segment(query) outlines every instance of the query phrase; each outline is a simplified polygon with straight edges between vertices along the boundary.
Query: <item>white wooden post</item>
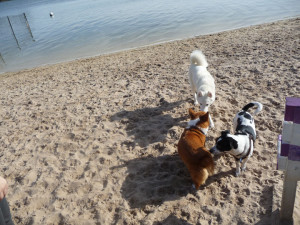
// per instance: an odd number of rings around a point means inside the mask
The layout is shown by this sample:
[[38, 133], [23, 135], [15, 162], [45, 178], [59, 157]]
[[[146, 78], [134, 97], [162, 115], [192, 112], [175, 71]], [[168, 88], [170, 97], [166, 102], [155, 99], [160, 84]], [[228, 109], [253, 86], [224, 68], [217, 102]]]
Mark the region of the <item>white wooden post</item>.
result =
[[279, 136], [278, 143], [278, 155], [277, 168], [280, 170], [285, 171], [283, 187], [282, 199], [281, 204], [280, 219], [283, 220], [293, 221], [293, 216], [294, 206], [296, 194], [297, 185], [297, 181], [300, 180], [300, 98], [286, 98], [285, 120], [283, 123], [283, 129], [282, 136], [283, 137]]

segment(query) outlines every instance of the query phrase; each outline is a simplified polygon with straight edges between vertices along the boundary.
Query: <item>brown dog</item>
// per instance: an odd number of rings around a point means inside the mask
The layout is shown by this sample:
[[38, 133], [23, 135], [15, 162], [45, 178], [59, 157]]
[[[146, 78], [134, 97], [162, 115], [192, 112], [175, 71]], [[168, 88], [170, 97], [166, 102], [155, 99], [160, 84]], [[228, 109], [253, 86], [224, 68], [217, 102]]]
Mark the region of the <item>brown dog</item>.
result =
[[189, 114], [191, 118], [180, 139], [178, 145], [178, 152], [181, 158], [188, 169], [196, 189], [200, 188], [200, 185], [204, 184], [209, 175], [212, 175], [214, 171], [214, 162], [211, 153], [205, 148], [205, 144], [206, 136], [209, 126], [209, 113], [200, 111], [201, 112], [195, 112], [191, 109], [189, 109]]

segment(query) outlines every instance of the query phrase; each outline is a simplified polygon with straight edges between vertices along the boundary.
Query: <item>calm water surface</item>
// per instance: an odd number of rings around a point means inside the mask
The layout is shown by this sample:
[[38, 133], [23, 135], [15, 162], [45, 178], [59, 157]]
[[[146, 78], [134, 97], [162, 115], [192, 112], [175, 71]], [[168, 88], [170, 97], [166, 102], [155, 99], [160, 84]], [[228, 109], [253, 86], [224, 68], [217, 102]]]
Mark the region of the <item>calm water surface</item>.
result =
[[[0, 1], [0, 73], [34, 67], [45, 64], [49, 64], [108, 53], [176, 39], [180, 39], [258, 24], [300, 16], [300, 0], [254, 0], [250, 1], [236, 0], [212, 0], [208, 1], [200, 0], [101, 0], [65, 0], [61, 1], [55, 0], [50, 1], [42, 0], [13, 0], [11, 1]], [[50, 11], [54, 13], [53, 17], [49, 16]]]

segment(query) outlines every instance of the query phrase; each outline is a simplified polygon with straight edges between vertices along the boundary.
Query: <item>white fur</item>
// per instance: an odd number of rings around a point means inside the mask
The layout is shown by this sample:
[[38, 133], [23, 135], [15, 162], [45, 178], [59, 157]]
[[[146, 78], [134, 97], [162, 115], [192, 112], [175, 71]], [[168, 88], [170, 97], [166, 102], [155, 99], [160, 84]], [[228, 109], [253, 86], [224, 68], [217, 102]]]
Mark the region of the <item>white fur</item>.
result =
[[192, 120], [188, 121], [188, 124], [186, 128], [188, 129], [192, 127], [192, 126], [196, 126], [196, 125], [200, 120], [200, 118], [199, 118]]
[[[227, 136], [232, 138], [238, 142], [238, 146], [237, 149], [233, 149], [229, 151], [225, 152], [235, 156], [236, 156], [248, 150], [250, 146], [250, 151], [247, 157], [242, 160], [242, 165], [240, 166], [241, 161], [240, 160], [236, 160], [236, 173], [235, 171], [236, 176], [239, 176], [241, 172], [246, 170], [246, 164], [248, 160], [249, 160], [253, 153], [254, 146], [253, 145], [253, 140], [249, 141], [249, 136], [247, 135], [236, 135], [228, 134]], [[220, 154], [221, 153], [215, 146], [211, 149], [213, 150], [213, 154], [216, 155]]]
[[[237, 149], [233, 149], [227, 152], [234, 156], [238, 156], [243, 153], [247, 151], [250, 148], [249, 154], [245, 158], [240, 161], [241, 160], [236, 160], [236, 176], [239, 176], [241, 172], [246, 170], [246, 164], [250, 157], [252, 156], [254, 147], [254, 143], [252, 139], [250, 141], [249, 136], [249, 134], [246, 135], [242, 134], [237, 134], [235, 135], [231, 134], [227, 134], [227, 137], [230, 137], [237, 141], [238, 145]], [[256, 137], [256, 133], [254, 120], [250, 113], [251, 119], [248, 119], [243, 116], [245, 115], [238, 115], [241, 111], [236, 114], [234, 119], [233, 122], [233, 128], [235, 133], [238, 125], [238, 119], [239, 121], [240, 119], [241, 125], [252, 127], [255, 135]], [[262, 110], [263, 106], [261, 103], [257, 102], [252, 102], [253, 104], [257, 106], [257, 108], [253, 114], [254, 116]], [[214, 154], [219, 154], [220, 152], [216, 147], [215, 145], [210, 151]], [[219, 137], [221, 138], [217, 140], [219, 140], [223, 137]], [[240, 167], [240, 163], [242, 163], [241, 165]]]
[[192, 90], [196, 93], [195, 100], [195, 104], [200, 104], [200, 110], [206, 112], [208, 111], [208, 107], [212, 104], [215, 99], [215, 86], [214, 79], [211, 75], [207, 70], [208, 63], [207, 62], [205, 57], [201, 51], [197, 50], [193, 51], [190, 57], [191, 63], [189, 71], [189, 79]]
[[257, 106], [257, 107], [254, 113], [253, 112], [253, 116], [257, 115], [263, 108], [263, 105], [259, 102], [250, 102], [252, 103]]
[[[227, 136], [232, 138], [238, 142], [238, 147], [237, 149], [233, 149], [229, 151], [227, 151], [225, 152], [235, 156], [241, 154], [244, 150], [249, 148], [249, 137], [246, 135], [236, 135], [228, 134]], [[213, 154], [216, 155], [223, 153], [217, 149], [215, 145], [212, 149], [213, 150]], [[221, 137], [217, 140], [222, 140], [222, 137]]]
[[232, 150], [227, 153], [229, 153], [233, 155], [238, 155], [242, 153], [245, 149], [249, 149], [249, 137], [246, 135], [236, 135], [228, 134], [227, 136], [232, 138], [238, 142], [238, 146], [237, 149], [232, 149]]
[[208, 127], [206, 128], [202, 128], [197, 126], [197, 124], [200, 120], [200, 118], [199, 118], [192, 120], [188, 121], [188, 124], [186, 128], [187, 129], [192, 128], [190, 127], [195, 126], [199, 129], [206, 135], [207, 135], [209, 129]]
[[[254, 146], [252, 145], [254, 144], [252, 140], [250, 142], [248, 138], [247, 144], [243, 145], [245, 146], [245, 149], [250, 147], [250, 152], [248, 156], [241, 161], [240, 160], [236, 160], [236, 176], [239, 176], [241, 172], [241, 171], [245, 171], [246, 169], [246, 164], [248, 160], [249, 160], [253, 153]], [[240, 167], [240, 163], [242, 163], [241, 165]]]
[[233, 120], [233, 129], [234, 133], [237, 127], [238, 123], [239, 122], [237, 122], [239, 118], [241, 121], [241, 125], [248, 126], [252, 127], [254, 131], [255, 135], [256, 135], [255, 123], [254, 122], [253, 116], [257, 115], [261, 110], [262, 110], [263, 106], [261, 103], [257, 102], [251, 102], [257, 106], [257, 107], [255, 111], [251, 117], [252, 119], [250, 120], [246, 119], [242, 116], [241, 116], [238, 114], [242, 111], [240, 111], [236, 114]]
[[[195, 93], [194, 98], [194, 104], [196, 105], [200, 104], [200, 110], [206, 112], [208, 111], [208, 109], [215, 99], [215, 84], [214, 79], [211, 75], [207, 70], [207, 68], [208, 64], [204, 55], [201, 51], [197, 50], [196, 50], [191, 53], [190, 59], [191, 63], [189, 71], [189, 81], [193, 92]], [[210, 127], [214, 127], [213, 121], [212, 121], [210, 117]]]

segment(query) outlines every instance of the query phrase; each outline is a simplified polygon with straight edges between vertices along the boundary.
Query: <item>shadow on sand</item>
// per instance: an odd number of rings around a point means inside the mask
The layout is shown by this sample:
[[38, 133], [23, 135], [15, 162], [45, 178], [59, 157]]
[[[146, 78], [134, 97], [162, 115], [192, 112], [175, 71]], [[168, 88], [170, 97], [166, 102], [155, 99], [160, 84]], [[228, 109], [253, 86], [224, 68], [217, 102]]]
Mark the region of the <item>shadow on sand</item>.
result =
[[163, 97], [159, 101], [159, 106], [151, 108], [150, 107], [139, 109], [132, 111], [122, 111], [115, 114], [111, 117], [111, 121], [119, 121], [126, 125], [126, 131], [129, 136], [134, 136], [134, 141], [130, 143], [122, 143], [126, 145], [131, 145], [133, 148], [137, 144], [142, 147], [146, 147], [150, 144], [157, 142], [164, 142], [167, 136], [169, 129], [172, 127], [181, 125], [181, 121], [187, 119], [187, 113], [185, 117], [174, 118], [172, 111], [181, 104], [188, 101], [186, 100], [181, 100], [176, 102], [168, 103]]
[[177, 218], [175, 215], [170, 214], [167, 218], [162, 221], [157, 221], [152, 224], [155, 225], [191, 225], [193, 224], [189, 223], [185, 220]]
[[[175, 154], [156, 157], [148, 157], [140, 158], [128, 161], [125, 164], [128, 170], [128, 175], [123, 183], [121, 190], [123, 196], [128, 202], [131, 208], [142, 208], [148, 205], [159, 205], [166, 201], [170, 201], [175, 200], [187, 195], [189, 193], [196, 194], [196, 190], [192, 188], [192, 181], [187, 169], [177, 153]], [[232, 171], [225, 171], [227, 172], [222, 172], [209, 177], [205, 185], [201, 186], [198, 191], [200, 191], [217, 181], [226, 176], [232, 176]]]

